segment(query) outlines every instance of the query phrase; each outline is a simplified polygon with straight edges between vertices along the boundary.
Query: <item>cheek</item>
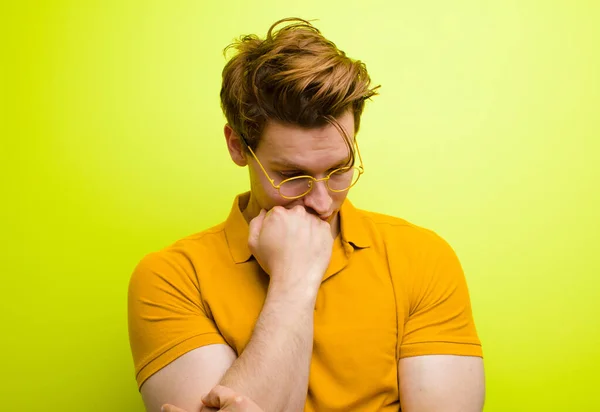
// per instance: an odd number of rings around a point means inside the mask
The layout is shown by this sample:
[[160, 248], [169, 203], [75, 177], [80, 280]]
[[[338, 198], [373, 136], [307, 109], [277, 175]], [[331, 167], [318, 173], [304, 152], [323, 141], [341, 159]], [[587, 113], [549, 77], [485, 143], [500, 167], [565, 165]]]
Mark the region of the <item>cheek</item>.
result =
[[251, 168], [250, 174], [251, 184], [252, 191], [256, 194], [261, 194], [261, 197], [273, 197], [273, 192], [277, 194], [277, 190], [273, 188], [269, 181], [263, 173], [259, 173]]
[[294, 202], [297, 202], [294, 200], [289, 200], [284, 198], [279, 195], [277, 191], [274, 191], [269, 198], [269, 200], [272, 206], [281, 206], [289, 209], [295, 205]]
[[331, 196], [333, 203], [333, 208], [337, 210], [339, 210], [339, 209], [346, 198], [348, 194], [348, 191], [344, 192], [340, 192], [336, 193], [337, 192], [331, 192]]
[[293, 202], [280, 196], [278, 190], [273, 187], [269, 181], [264, 175], [263, 173], [257, 174], [255, 172], [251, 174], [251, 188], [255, 197], [260, 200], [261, 206], [269, 209], [275, 206], [281, 206], [288, 207], [289, 204]]

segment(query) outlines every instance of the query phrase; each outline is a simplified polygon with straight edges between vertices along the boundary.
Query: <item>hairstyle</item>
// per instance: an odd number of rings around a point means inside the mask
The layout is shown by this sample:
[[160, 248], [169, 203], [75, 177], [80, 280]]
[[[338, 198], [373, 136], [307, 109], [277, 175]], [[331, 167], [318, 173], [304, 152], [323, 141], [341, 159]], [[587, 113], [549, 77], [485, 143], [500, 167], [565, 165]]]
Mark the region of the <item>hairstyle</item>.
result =
[[[307, 21], [299, 18], [287, 18], [278, 21], [271, 26], [264, 40], [253, 34], [242, 36], [224, 49], [224, 56], [230, 48], [238, 52], [228, 61], [222, 72], [221, 105], [228, 123], [237, 134], [254, 150], [258, 146], [261, 134], [268, 120], [274, 120], [307, 128], [324, 126], [329, 123], [336, 127], [348, 145], [353, 160], [352, 142], [336, 119], [351, 109], [354, 115], [355, 133], [359, 130], [361, 116], [366, 100], [377, 94], [376, 87], [370, 88], [371, 80], [363, 62], [350, 58], [322, 35], [320, 31]], [[276, 30], [277, 26], [285, 22], [292, 22]]]

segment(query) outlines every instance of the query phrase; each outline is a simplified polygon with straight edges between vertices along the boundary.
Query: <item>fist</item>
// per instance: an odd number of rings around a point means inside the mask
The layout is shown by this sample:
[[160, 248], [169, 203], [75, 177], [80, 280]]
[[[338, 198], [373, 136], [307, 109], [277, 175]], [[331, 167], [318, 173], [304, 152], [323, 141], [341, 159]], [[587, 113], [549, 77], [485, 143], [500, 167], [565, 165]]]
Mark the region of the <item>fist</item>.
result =
[[250, 222], [248, 243], [251, 251], [261, 266], [271, 277], [271, 282], [283, 284], [289, 287], [305, 287], [317, 289], [330, 262], [333, 242], [330, 224], [316, 216], [308, 213], [304, 207], [298, 206], [288, 209], [277, 206], [268, 212], [261, 210], [260, 214]]

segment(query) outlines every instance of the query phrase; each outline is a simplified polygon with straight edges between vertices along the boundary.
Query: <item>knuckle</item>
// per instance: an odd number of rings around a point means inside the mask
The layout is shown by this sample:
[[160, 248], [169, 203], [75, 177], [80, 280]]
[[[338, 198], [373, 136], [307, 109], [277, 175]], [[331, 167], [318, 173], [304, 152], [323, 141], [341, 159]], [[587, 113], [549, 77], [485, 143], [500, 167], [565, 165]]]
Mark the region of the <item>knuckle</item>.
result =
[[280, 206], [275, 206], [268, 211], [272, 213], [273, 214], [281, 214], [284, 210], [284, 208]]

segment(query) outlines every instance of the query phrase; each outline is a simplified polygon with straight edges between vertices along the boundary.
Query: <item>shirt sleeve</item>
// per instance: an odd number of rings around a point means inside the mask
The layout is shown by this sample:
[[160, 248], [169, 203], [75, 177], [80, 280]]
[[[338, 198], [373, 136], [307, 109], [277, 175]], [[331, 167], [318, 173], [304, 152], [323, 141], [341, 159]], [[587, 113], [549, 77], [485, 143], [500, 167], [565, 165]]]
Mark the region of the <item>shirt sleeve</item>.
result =
[[458, 258], [449, 244], [438, 236], [434, 234], [434, 241], [427, 248], [428, 252], [422, 256], [422, 261], [416, 266], [422, 268], [414, 276], [412, 286], [409, 290], [409, 312], [404, 327], [404, 332], [400, 348], [400, 358], [414, 356], [442, 354], [473, 356], [483, 356], [473, 317], [469, 293], [464, 273]]
[[198, 280], [193, 266], [184, 253], [176, 251], [162, 251], [145, 256], [136, 267], [131, 276], [128, 292], [128, 324], [130, 344], [133, 357], [138, 388], [152, 375], [182, 355], [201, 346], [225, 342], [213, 320], [204, 307]]

